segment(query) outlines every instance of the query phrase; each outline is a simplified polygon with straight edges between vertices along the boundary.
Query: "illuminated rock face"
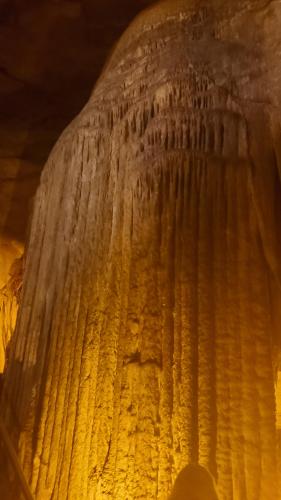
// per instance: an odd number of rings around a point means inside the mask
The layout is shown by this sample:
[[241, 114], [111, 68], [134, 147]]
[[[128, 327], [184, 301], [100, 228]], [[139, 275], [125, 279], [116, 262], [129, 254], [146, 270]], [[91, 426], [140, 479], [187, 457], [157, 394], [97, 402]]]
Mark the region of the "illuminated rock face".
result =
[[[6, 350], [14, 330], [18, 306], [19, 292], [18, 287], [22, 280], [21, 271], [19, 271], [20, 263], [24, 248], [23, 242], [28, 210], [28, 205], [27, 200], [35, 190], [36, 180], [36, 169], [33, 164], [15, 159], [9, 150], [6, 154], [5, 159], [0, 145], [0, 373], [2, 373], [5, 364]], [[7, 139], [2, 132], [0, 123], [0, 136], [3, 142], [7, 145]], [[1, 88], [0, 90], [0, 101], [1, 99]]]
[[[6, 285], [0, 288], [0, 374], [3, 374], [7, 356], [7, 352], [11, 338], [14, 332], [15, 328], [18, 309], [22, 284], [22, 258], [20, 258], [15, 260], [10, 269], [9, 277], [8, 277]], [[9, 252], [8, 256], [10, 256]]]
[[275, 349], [278, 343], [275, 311], [280, 282], [278, 228], [279, 153], [275, 147], [277, 123], [268, 104], [267, 81], [263, 74], [265, 61], [256, 48], [264, 20], [246, 12], [230, 19], [222, 12], [220, 17], [208, 8], [182, 8], [187, 2], [170, 2], [141, 16], [117, 46], [86, 107], [59, 140], [44, 170], [36, 200], [28, 251], [22, 303], [5, 381], [5, 395], [11, 403], [16, 419], [13, 427], [10, 411], [0, 409], [18, 441], [22, 463], [37, 500], [92, 499], [166, 499], [179, 472], [189, 463], [199, 462], [215, 475], [221, 500], [274, 500], [277, 494], [277, 482], [274, 371]]

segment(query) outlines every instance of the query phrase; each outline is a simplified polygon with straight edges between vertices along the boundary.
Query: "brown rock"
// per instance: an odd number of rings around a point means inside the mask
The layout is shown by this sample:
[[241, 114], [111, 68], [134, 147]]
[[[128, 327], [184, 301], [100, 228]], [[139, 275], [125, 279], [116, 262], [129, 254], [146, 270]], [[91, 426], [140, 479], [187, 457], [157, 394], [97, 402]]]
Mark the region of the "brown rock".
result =
[[[218, 10], [209, 5], [166, 1], [138, 18], [117, 45], [86, 107], [62, 135], [45, 166], [36, 198], [28, 252], [22, 302], [4, 385], [20, 426], [12, 425], [10, 409], [1, 407], [1, 413], [13, 430], [23, 465], [36, 499], [166, 499], [180, 470], [190, 462], [199, 462], [215, 475], [221, 500], [277, 500], [277, 445], [275, 421], [274, 363], [279, 340], [271, 294], [280, 287], [280, 242], [278, 238], [280, 178], [280, 158], [278, 150], [279, 71], [270, 72], [275, 58], [269, 58], [270, 48], [265, 39], [272, 22], [272, 8], [279, 12], [278, 3], [223, 3]], [[276, 27], [275, 47], [280, 47], [279, 32]]]
[[10, 269], [6, 284], [0, 288], [0, 330], [1, 334], [0, 339], [0, 374], [2, 374], [7, 360], [9, 343], [14, 332], [20, 298], [20, 294], [22, 286], [23, 268], [23, 258], [17, 258], [14, 262]]

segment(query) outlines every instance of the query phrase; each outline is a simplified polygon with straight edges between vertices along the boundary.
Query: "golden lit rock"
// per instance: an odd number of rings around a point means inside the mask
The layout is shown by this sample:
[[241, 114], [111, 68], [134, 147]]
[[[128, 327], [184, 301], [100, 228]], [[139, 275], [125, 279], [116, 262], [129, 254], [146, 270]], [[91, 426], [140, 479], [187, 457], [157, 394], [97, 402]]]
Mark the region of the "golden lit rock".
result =
[[0, 374], [3, 373], [7, 356], [7, 350], [15, 328], [16, 321], [21, 287], [22, 283], [22, 258], [18, 257], [22, 254], [22, 245], [16, 242], [11, 241], [7, 242], [2, 240], [0, 244], [0, 267], [1, 271], [0, 276]]
[[280, 432], [281, 430], [281, 370], [279, 371], [278, 371], [276, 387], [276, 422], [277, 428]]
[[9, 408], [1, 406], [1, 413], [18, 444], [21, 461], [36, 500], [166, 499], [181, 470], [190, 463], [199, 463], [214, 475], [220, 500], [277, 500], [278, 490], [275, 385], [275, 365], [280, 336], [275, 319], [272, 292], [280, 286], [279, 196], [280, 190], [277, 111], [278, 88], [272, 87], [266, 54], [262, 42], [264, 21], [271, 8], [253, 11], [211, 7], [171, 0], [151, 9], [139, 17], [117, 45], [102, 74], [86, 107], [62, 135], [45, 167], [36, 199], [30, 236], [22, 301], [5, 378], [4, 387], [20, 425], [13, 421]]

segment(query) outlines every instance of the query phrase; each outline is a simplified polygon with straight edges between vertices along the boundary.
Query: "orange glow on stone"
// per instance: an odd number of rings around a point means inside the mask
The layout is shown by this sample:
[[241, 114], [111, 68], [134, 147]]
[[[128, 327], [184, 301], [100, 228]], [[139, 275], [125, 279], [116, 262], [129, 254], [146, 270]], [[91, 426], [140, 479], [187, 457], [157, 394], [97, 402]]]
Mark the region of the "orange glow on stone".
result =
[[280, 432], [281, 430], [281, 371], [278, 371], [276, 387], [276, 422], [277, 428]]
[[[35, 201], [22, 301], [4, 385], [16, 415], [15, 431], [22, 464], [36, 500], [166, 500], [180, 472], [190, 463], [200, 464], [215, 477], [220, 500], [271, 500], [278, 488], [273, 345], [279, 331], [273, 325], [271, 310], [271, 281], [277, 281], [275, 235], [280, 229], [275, 219], [274, 181], [279, 176], [272, 149], [273, 139], [267, 110], [260, 80], [248, 88], [248, 81], [266, 65], [256, 47], [248, 48], [261, 27], [251, 10], [251, 31], [243, 29], [246, 13], [219, 21], [212, 11], [174, 1], [167, 3], [159, 19], [159, 6], [143, 14], [117, 45], [86, 106], [58, 141], [45, 167]], [[8, 409], [0, 405], [7, 428], [10, 424]], [[229, 33], [219, 33], [230, 25]], [[230, 16], [227, 8], [221, 15]]]

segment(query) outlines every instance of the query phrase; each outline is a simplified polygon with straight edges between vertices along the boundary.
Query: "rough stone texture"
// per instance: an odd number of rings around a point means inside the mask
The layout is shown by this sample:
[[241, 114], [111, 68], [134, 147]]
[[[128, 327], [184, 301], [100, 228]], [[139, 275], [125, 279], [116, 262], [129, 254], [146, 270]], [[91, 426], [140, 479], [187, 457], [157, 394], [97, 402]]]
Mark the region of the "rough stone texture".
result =
[[[52, 147], [65, 127], [81, 109], [85, 103], [107, 57], [113, 44], [135, 14], [142, 8], [152, 2], [148, 0], [74, 0], [0, 0], [0, 199], [0, 289], [8, 284], [9, 271], [14, 261], [22, 255], [27, 236], [27, 228], [31, 210], [32, 200], [35, 193], [43, 166]], [[12, 320], [6, 317], [5, 322]], [[0, 329], [0, 343], [2, 334]]]
[[44, 169], [36, 199], [28, 251], [22, 302], [3, 391], [12, 407], [1, 405], [1, 412], [18, 443], [21, 460], [36, 499], [165, 499], [181, 469], [188, 463], [197, 461], [214, 473], [221, 500], [277, 500], [277, 437], [275, 421], [275, 378], [278, 362], [280, 294], [280, 75], [278, 71], [280, 2], [216, 3], [217, 8], [180, 1], [165, 2], [137, 19], [116, 47], [86, 107], [62, 135]]
[[20, 298], [20, 294], [22, 286], [22, 277], [23, 273], [22, 266], [23, 258], [15, 260], [10, 270], [9, 277], [7, 284], [0, 289], [0, 330], [1, 334], [0, 341], [0, 374], [3, 373], [8, 354], [8, 349], [11, 338], [14, 332]]
[[5, 448], [1, 440], [0, 441], [0, 488], [1, 498], [4, 500], [22, 500], [21, 492], [20, 487], [17, 482], [15, 475], [11, 466], [9, 463], [9, 457], [7, 456]]

